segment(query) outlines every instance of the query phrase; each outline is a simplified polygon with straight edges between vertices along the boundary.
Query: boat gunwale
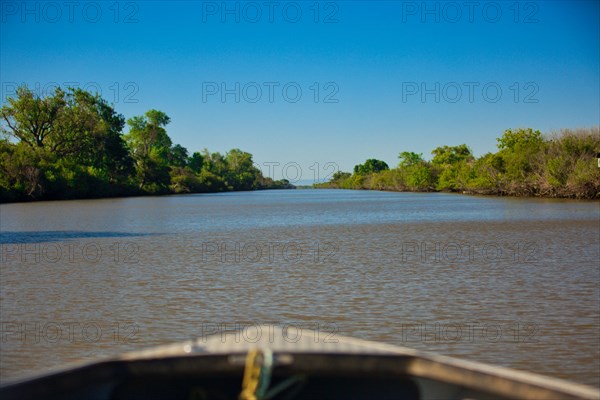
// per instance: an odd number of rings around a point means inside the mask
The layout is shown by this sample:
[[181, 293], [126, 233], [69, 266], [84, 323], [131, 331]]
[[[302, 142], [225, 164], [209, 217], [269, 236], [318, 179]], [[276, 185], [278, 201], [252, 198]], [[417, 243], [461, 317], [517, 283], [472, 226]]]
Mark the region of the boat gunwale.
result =
[[563, 398], [600, 400], [600, 391], [590, 386], [529, 372], [441, 355], [408, 348], [347, 337], [337, 337], [336, 343], [286, 343], [280, 341], [249, 343], [231, 343], [221, 337], [210, 337], [190, 341], [154, 347], [148, 349], [126, 353], [119, 356], [98, 361], [79, 364], [31, 377], [27, 377], [0, 385], [0, 393], [28, 385], [42, 385], [58, 378], [69, 380], [74, 376], [99, 373], [107, 380], [127, 377], [146, 376], [150, 373], [157, 375], [160, 365], [166, 374], [196, 372], [219, 374], [228, 372], [237, 373], [243, 370], [243, 361], [248, 351], [253, 348], [270, 348], [275, 358], [274, 374], [280, 368], [303, 372], [324, 374], [331, 373], [340, 374], [373, 372], [373, 365], [378, 373], [388, 373], [394, 376], [431, 380], [510, 398], [552, 398], [557, 395]]

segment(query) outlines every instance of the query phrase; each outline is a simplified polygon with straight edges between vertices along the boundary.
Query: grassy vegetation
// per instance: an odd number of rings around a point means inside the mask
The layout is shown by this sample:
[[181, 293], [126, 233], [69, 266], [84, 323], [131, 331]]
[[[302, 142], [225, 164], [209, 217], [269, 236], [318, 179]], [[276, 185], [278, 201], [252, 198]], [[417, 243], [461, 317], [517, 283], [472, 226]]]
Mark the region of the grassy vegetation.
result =
[[596, 157], [600, 150], [600, 131], [598, 127], [588, 129], [564, 130], [544, 136], [540, 132], [529, 129], [508, 129], [498, 140], [498, 151], [475, 158], [469, 148], [465, 145], [438, 147], [432, 151], [432, 161], [425, 161], [420, 153], [404, 152], [399, 154], [400, 163], [396, 168], [390, 169], [369, 170], [368, 165], [383, 165], [370, 158], [366, 164], [355, 166], [353, 174], [337, 171], [330, 182], [314, 185], [321, 188], [364, 189], [399, 191], [444, 191], [477, 194], [595, 199], [600, 198], [600, 170]]
[[[57, 199], [91, 198], [146, 194], [189, 193], [285, 188], [293, 187], [287, 180], [275, 181], [262, 175], [261, 171], [254, 166], [251, 154], [235, 148], [224, 155], [205, 150], [191, 154], [181, 145], [173, 144], [165, 129], [171, 119], [163, 112], [154, 110], [127, 120], [103, 99], [80, 89], [57, 90], [42, 99], [22, 86], [0, 111], [0, 202]], [[130, 129], [127, 135], [122, 134], [126, 122]]]

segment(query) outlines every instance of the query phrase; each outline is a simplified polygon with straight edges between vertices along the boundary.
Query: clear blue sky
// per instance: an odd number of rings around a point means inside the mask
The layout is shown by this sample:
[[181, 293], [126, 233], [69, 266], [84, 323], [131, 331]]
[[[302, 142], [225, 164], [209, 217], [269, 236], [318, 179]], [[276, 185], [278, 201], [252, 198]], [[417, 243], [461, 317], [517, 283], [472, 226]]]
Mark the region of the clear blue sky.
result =
[[[274, 177], [280, 179], [282, 166], [293, 161], [301, 167], [303, 180], [313, 180], [315, 163], [319, 163], [320, 176], [326, 175], [325, 164], [329, 162], [346, 171], [368, 158], [377, 158], [396, 166], [399, 151], [422, 152], [429, 159], [431, 150], [440, 145], [468, 144], [477, 156], [495, 149], [495, 138], [510, 127], [531, 127], [546, 132], [563, 128], [589, 127], [600, 124], [600, 34], [598, 1], [481, 2], [471, 7], [462, 2], [417, 2], [389, 1], [293, 2], [227, 2], [224, 10], [223, 2], [163, 1], [118, 2], [19, 2], [2, 1], [0, 32], [2, 100], [13, 92], [15, 83], [25, 83], [34, 89], [73, 82], [90, 89], [99, 88], [103, 96], [128, 118], [154, 108], [164, 111], [173, 119], [167, 130], [173, 141], [193, 151], [204, 149], [225, 152], [235, 146], [251, 153], [266, 174], [265, 162], [277, 162]], [[286, 177], [294, 178], [296, 168], [290, 168]], [[222, 84], [229, 92], [222, 99]], [[303, 95], [295, 102], [298, 88]]]

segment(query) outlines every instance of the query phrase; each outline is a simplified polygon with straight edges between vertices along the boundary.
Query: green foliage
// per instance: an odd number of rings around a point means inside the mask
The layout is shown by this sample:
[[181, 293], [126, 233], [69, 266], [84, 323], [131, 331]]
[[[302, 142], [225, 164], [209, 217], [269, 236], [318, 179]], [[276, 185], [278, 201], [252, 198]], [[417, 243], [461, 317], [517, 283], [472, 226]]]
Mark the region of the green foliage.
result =
[[332, 179], [334, 181], [341, 181], [346, 179], [350, 177], [351, 175], [351, 173], [344, 172], [340, 171], [338, 171], [333, 174]]
[[194, 152], [191, 157], [187, 160], [187, 164], [192, 171], [196, 173], [200, 172], [204, 163], [204, 156], [198, 152]]
[[499, 185], [499, 179], [500, 175], [504, 170], [504, 164], [503, 159], [496, 154], [488, 153], [474, 161], [471, 171], [471, 175], [465, 187], [466, 191], [478, 193], [492, 193], [498, 189]]
[[436, 186], [438, 190], [459, 191], [464, 191], [471, 178], [471, 165], [474, 158], [471, 151], [465, 143], [457, 146], [444, 146], [434, 149], [431, 153], [433, 156], [432, 163], [438, 170], [438, 178]]
[[0, 152], [2, 156], [0, 163], [0, 183], [2, 186], [2, 194], [13, 200], [17, 200], [28, 197], [35, 199], [42, 198], [45, 192], [46, 186], [46, 182], [45, 175], [40, 167], [48, 162], [44, 160], [52, 155], [43, 149], [36, 146], [31, 146], [22, 142], [15, 144], [3, 139], [0, 143]]
[[416, 154], [418, 153], [404, 151], [406, 152], [399, 153], [400, 164], [398, 164], [402, 167], [408, 167], [414, 165], [423, 163], [424, 161], [422, 157], [422, 153]]
[[505, 149], [514, 150], [518, 147], [538, 146], [544, 141], [540, 131], [534, 131], [530, 128], [524, 129], [520, 128], [516, 130], [507, 129], [501, 138], [497, 138], [498, 146], [499, 150]]
[[16, 98], [9, 98], [6, 104], [0, 110], [0, 116], [4, 123], [1, 130], [4, 135], [11, 136], [20, 142], [32, 147], [46, 148], [61, 145], [65, 119], [63, 115], [67, 104], [66, 93], [60, 89], [55, 90], [54, 94], [43, 99], [35, 96], [27, 87], [23, 86], [17, 89]]
[[170, 188], [172, 192], [177, 193], [194, 193], [201, 192], [205, 191], [201, 181], [197, 174], [194, 173], [191, 169], [183, 167], [174, 167], [171, 171], [171, 184]]
[[405, 151], [399, 154], [400, 163], [398, 168], [401, 170], [402, 183], [407, 190], [417, 191], [420, 190], [428, 191], [435, 183], [434, 174], [431, 168], [431, 165], [424, 160], [421, 153], [417, 153]]
[[367, 189], [409, 191], [427, 191], [431, 190], [456, 191], [470, 193], [505, 195], [589, 198], [600, 198], [600, 170], [597, 165], [596, 155], [600, 150], [600, 131], [597, 127], [592, 129], [564, 130], [549, 137], [543, 137], [540, 132], [529, 129], [506, 130], [498, 141], [499, 152], [495, 153], [488, 153], [476, 159], [469, 148], [464, 144], [456, 146], [441, 146], [432, 151], [433, 158], [431, 163], [426, 162], [420, 154], [405, 151], [399, 154], [400, 162], [396, 169], [366, 173], [357, 165], [353, 175], [337, 172], [331, 181], [317, 186], [351, 189]]
[[[130, 132], [124, 136], [125, 118], [102, 98], [79, 89], [56, 90], [44, 98], [37, 96], [24, 86], [0, 110], [0, 202], [45, 199], [96, 197], [150, 193], [188, 193], [294, 187], [287, 180], [275, 181], [262, 175], [253, 163], [251, 154], [234, 148], [224, 155], [206, 150], [190, 154], [182, 145], [173, 144], [165, 129], [171, 120], [163, 111], [153, 110], [126, 120]], [[600, 198], [600, 173], [595, 155], [600, 151], [600, 130], [596, 128], [562, 131], [549, 137], [543, 137], [540, 132], [528, 129], [507, 130], [497, 139], [499, 152], [475, 159], [466, 144], [438, 147], [432, 151], [433, 159], [427, 163], [419, 153], [401, 152], [399, 167], [390, 170], [385, 162], [373, 158], [354, 167], [354, 174], [337, 171], [330, 182], [317, 186], [352, 189], [405, 190], [420, 191], [441, 190], [488, 194], [588, 198]]]
[[408, 186], [411, 190], [429, 190], [434, 183], [433, 176], [431, 170], [427, 164], [423, 163], [411, 165], [405, 169], [406, 177], [406, 182]]
[[130, 133], [125, 137], [134, 158], [136, 167], [136, 176], [140, 189], [153, 193], [158, 193], [165, 192], [170, 184], [169, 164], [174, 157], [171, 151], [172, 143], [166, 131], [165, 126], [170, 122], [170, 118], [163, 112], [155, 110], [150, 110], [143, 116], [136, 116], [128, 120], [127, 123], [130, 127]]
[[473, 159], [471, 151], [466, 144], [462, 144], [458, 146], [443, 146], [435, 149], [430, 153], [434, 156], [432, 160], [432, 164], [443, 165], [452, 165], [462, 161], [468, 161]]
[[287, 180], [275, 181], [264, 177], [252, 162], [252, 155], [235, 148], [224, 156], [219, 153], [195, 152], [189, 158], [187, 149], [178, 144], [173, 144], [165, 128], [171, 120], [163, 111], [150, 110], [142, 116], [136, 116], [126, 121], [130, 132], [124, 137], [125, 118], [114, 110], [104, 99], [79, 89], [57, 90], [42, 99], [24, 86], [17, 90], [16, 97], [8, 99], [7, 104], [0, 109], [0, 202], [46, 199], [73, 198], [162, 193], [180, 193], [279, 188], [294, 188]]
[[296, 187], [290, 183], [289, 180], [285, 179], [278, 180], [274, 181], [270, 178], [264, 178], [264, 182], [261, 181], [259, 185], [259, 189], [265, 189], [269, 188], [274, 189], [292, 189]]
[[569, 169], [569, 160], [563, 156], [559, 156], [555, 158], [549, 158], [546, 164], [547, 180], [550, 185], [555, 187], [559, 187], [563, 185], [567, 182]]
[[170, 165], [177, 167], [184, 167], [187, 165], [188, 157], [188, 153], [187, 149], [179, 144], [177, 144], [172, 147], [169, 155], [169, 159]]
[[259, 170], [254, 165], [251, 154], [237, 149], [232, 149], [227, 153], [225, 158], [228, 170], [227, 176], [228, 178], [228, 184], [238, 188], [240, 190], [251, 190], [257, 188], [258, 179], [261, 174]]
[[354, 174], [360, 174], [364, 175], [378, 172], [389, 169], [389, 166], [384, 162], [380, 160], [374, 159], [369, 159], [363, 164], [355, 165], [354, 170]]

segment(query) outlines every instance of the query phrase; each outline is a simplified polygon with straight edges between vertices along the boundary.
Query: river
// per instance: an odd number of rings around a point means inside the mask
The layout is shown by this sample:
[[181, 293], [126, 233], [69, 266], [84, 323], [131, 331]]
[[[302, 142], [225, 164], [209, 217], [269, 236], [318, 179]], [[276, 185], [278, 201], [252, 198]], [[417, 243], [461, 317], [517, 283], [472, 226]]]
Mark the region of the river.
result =
[[439, 193], [393, 193], [369, 191], [287, 190], [11, 204], [0, 205], [1, 251], [0, 286], [0, 380], [4, 382], [76, 361], [91, 360], [149, 346], [204, 336], [224, 329], [247, 328], [259, 323], [315, 328], [334, 337], [344, 335], [390, 343], [554, 376], [600, 387], [600, 210], [598, 202], [465, 196]]

